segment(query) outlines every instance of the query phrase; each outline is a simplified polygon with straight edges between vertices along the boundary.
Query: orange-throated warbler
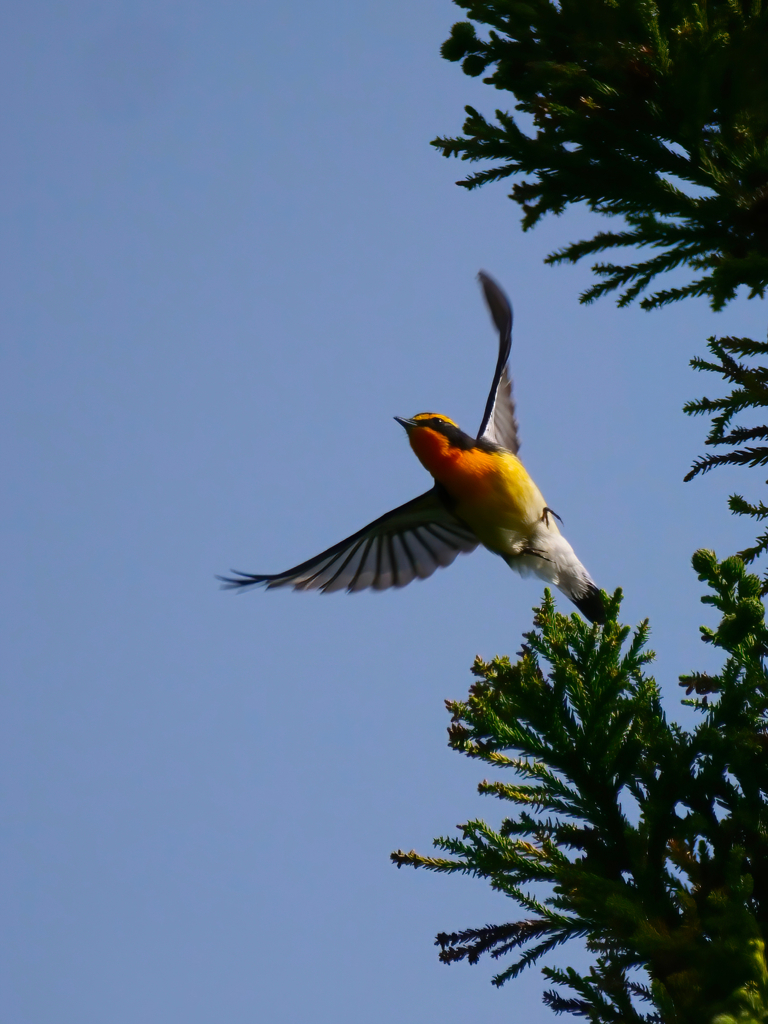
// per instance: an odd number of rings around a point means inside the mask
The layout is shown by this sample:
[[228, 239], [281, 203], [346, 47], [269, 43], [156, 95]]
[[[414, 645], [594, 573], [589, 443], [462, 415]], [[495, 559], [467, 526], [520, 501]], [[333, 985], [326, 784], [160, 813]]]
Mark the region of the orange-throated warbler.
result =
[[426, 493], [396, 508], [338, 544], [292, 569], [273, 575], [254, 575], [237, 572], [235, 577], [219, 577], [229, 589], [262, 584], [269, 588], [291, 585], [296, 590], [349, 591], [402, 587], [416, 578], [428, 578], [438, 567], [450, 565], [459, 553], [472, 551], [480, 544], [504, 559], [510, 567], [524, 575], [532, 573], [559, 588], [590, 621], [604, 622], [604, 608], [598, 588], [557, 527], [554, 513], [518, 458], [519, 443], [508, 363], [511, 346], [512, 310], [503, 290], [482, 271], [478, 276], [500, 339], [498, 359], [482, 422], [476, 439], [463, 432], [451, 419], [434, 413], [421, 413], [410, 419], [394, 417], [406, 429], [412, 449], [436, 482]]

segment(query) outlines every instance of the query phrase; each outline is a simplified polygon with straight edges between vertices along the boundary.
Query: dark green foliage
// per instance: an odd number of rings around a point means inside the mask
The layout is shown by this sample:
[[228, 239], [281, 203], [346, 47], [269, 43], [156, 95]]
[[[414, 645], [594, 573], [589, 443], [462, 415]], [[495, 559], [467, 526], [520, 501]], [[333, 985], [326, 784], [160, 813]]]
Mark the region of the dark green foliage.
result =
[[[692, 564], [710, 591], [702, 600], [721, 615], [717, 629], [702, 628], [702, 640], [724, 652], [719, 673], [692, 672], [679, 680], [702, 720], [690, 731], [665, 719], [655, 681], [646, 675], [648, 622], [633, 631], [618, 623], [620, 591], [608, 603], [608, 620], [602, 628], [557, 613], [548, 592], [516, 663], [501, 659], [475, 665], [477, 680], [465, 702], [449, 702], [451, 747], [513, 777], [483, 781], [480, 792], [503, 801], [510, 811], [497, 827], [475, 819], [435, 842], [441, 856], [393, 853], [395, 864], [476, 875], [523, 908], [522, 920], [437, 935], [441, 961], [476, 963], [484, 954], [503, 962], [497, 986], [537, 962], [551, 987], [543, 997], [554, 1012], [582, 1016], [595, 1024], [749, 1024], [768, 1021], [768, 689], [764, 586], [744, 566], [768, 550], [767, 530], [744, 552], [720, 562], [708, 551], [697, 551]], [[434, 140], [444, 155], [487, 164], [460, 184], [471, 187], [521, 174], [510, 195], [524, 208], [523, 228], [576, 202], [624, 221], [625, 229], [569, 245], [548, 258], [555, 263], [626, 247], [650, 247], [653, 255], [630, 265], [596, 264], [599, 281], [582, 296], [584, 302], [618, 289], [620, 306], [634, 300], [665, 270], [685, 267], [698, 277], [642, 299], [645, 308], [700, 294], [720, 309], [742, 285], [762, 296], [768, 283], [768, 0], [558, 0], [456, 0], [473, 21], [455, 24], [442, 55], [515, 97], [515, 114], [497, 110], [493, 121], [468, 107], [463, 137]], [[684, 411], [713, 417], [707, 443], [719, 451], [696, 460], [686, 480], [720, 465], [768, 467], [768, 426], [740, 423], [741, 414], [768, 407], [768, 344], [740, 338], [712, 338], [709, 359], [695, 359], [693, 366], [720, 375], [731, 387], [726, 397], [690, 402]], [[554, 966], [548, 954], [570, 940], [585, 943], [593, 962], [587, 971]], [[731, 495], [730, 510], [764, 522], [768, 505]]]
[[710, 551], [696, 553], [693, 566], [712, 592], [703, 599], [723, 616], [716, 630], [703, 629], [703, 639], [724, 651], [726, 662], [718, 675], [693, 674], [682, 679], [703, 722], [690, 732], [665, 720], [655, 682], [644, 671], [653, 654], [646, 649], [647, 621], [633, 631], [617, 622], [621, 592], [608, 601], [608, 621], [602, 629], [557, 613], [548, 592], [516, 663], [503, 658], [473, 666], [478, 679], [465, 702], [446, 702], [452, 717], [448, 740], [453, 748], [513, 778], [482, 781], [479, 791], [513, 806], [496, 828], [479, 819], [466, 822], [459, 837], [440, 837], [434, 843], [446, 856], [429, 857], [400, 851], [392, 855], [396, 864], [477, 875], [520, 905], [526, 917], [511, 924], [473, 928], [437, 936], [443, 962], [514, 956], [494, 980], [499, 986], [569, 939], [584, 940], [594, 959], [589, 972], [543, 966], [542, 973], [555, 987], [543, 997], [554, 1011], [574, 1013], [594, 1022], [694, 1024], [768, 1020], [768, 973], [764, 956], [768, 914], [768, 731], [768, 678], [764, 664], [768, 641], [758, 579], [748, 574], [739, 557], [719, 563]]
[[[726, 396], [716, 399], [705, 398], [687, 403], [683, 410], [690, 415], [709, 415], [713, 418], [706, 444], [726, 448], [724, 452], [697, 458], [685, 480], [722, 465], [765, 467], [768, 461], [768, 425], [743, 427], [733, 425], [733, 419], [746, 410], [764, 410], [768, 405], [768, 368], [755, 361], [768, 358], [768, 343], [733, 337], [709, 339], [708, 346], [714, 360], [694, 359], [690, 362], [694, 368], [719, 374], [733, 388]], [[728, 504], [734, 514], [750, 516], [760, 523], [768, 517], [768, 508], [762, 501], [755, 504], [748, 503], [741, 495], [732, 494]], [[745, 562], [750, 563], [768, 550], [768, 530], [760, 534], [753, 545], [738, 553]]]
[[647, 308], [692, 295], [705, 295], [720, 309], [743, 283], [753, 295], [762, 295], [768, 283], [768, 9], [767, 0], [659, 0], [656, 4], [643, 0], [455, 0], [474, 22], [491, 29], [485, 38], [470, 21], [456, 23], [441, 52], [448, 60], [461, 62], [464, 71], [514, 95], [516, 114], [498, 110], [492, 121], [468, 106], [463, 136], [433, 141], [443, 154], [490, 165], [459, 182], [469, 188], [518, 174], [533, 176], [514, 185], [510, 196], [524, 208], [523, 227], [528, 228], [547, 212], [560, 213], [570, 204], [584, 202], [594, 211], [624, 217], [626, 230], [601, 232], [549, 256], [550, 262], [568, 261], [627, 246], [649, 247], [654, 254], [632, 264], [597, 263], [593, 269], [601, 279], [582, 296], [586, 302], [618, 288], [620, 306], [635, 299], [660, 272], [684, 266], [702, 274], [686, 284], [653, 293], [641, 302]]

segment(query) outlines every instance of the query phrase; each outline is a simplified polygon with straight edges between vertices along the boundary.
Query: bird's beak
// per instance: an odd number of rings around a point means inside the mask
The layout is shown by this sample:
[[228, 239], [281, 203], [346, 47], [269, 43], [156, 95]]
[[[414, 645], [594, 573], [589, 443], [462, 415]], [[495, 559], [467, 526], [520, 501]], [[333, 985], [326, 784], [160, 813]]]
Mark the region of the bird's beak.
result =
[[415, 420], [395, 416], [394, 419], [404, 427], [408, 433], [412, 429], [418, 425]]

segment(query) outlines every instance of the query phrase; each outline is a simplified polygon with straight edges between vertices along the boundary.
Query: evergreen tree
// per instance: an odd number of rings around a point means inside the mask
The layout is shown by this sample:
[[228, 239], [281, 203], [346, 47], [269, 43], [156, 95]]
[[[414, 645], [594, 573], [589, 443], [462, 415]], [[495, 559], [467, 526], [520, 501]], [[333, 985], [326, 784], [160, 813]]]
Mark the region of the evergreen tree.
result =
[[[480, 792], [513, 805], [497, 830], [477, 819], [460, 826], [461, 835], [434, 840], [443, 857], [396, 851], [395, 864], [481, 876], [517, 902], [525, 916], [514, 922], [437, 935], [442, 962], [476, 961], [485, 954], [505, 962], [493, 983], [501, 985], [570, 938], [583, 939], [594, 958], [588, 972], [544, 966], [545, 1004], [594, 1022], [688, 1024], [768, 1021], [768, 636], [763, 599], [768, 585], [746, 567], [768, 550], [768, 530], [748, 548], [720, 562], [709, 550], [696, 552], [692, 563], [722, 619], [716, 630], [701, 627], [702, 639], [723, 651], [724, 664], [717, 675], [694, 672], [680, 679], [701, 723], [689, 730], [666, 720], [651, 676], [647, 620], [633, 631], [618, 622], [621, 592], [605, 600], [609, 618], [603, 628], [557, 613], [547, 591], [515, 664], [504, 658], [474, 664], [475, 681], [465, 702], [449, 702], [451, 747], [496, 769], [511, 769], [510, 779], [481, 782]], [[760, 0], [657, 0], [456, 0], [472, 20], [456, 23], [442, 54], [497, 89], [514, 94], [516, 114], [498, 109], [492, 121], [468, 106], [463, 136], [433, 142], [446, 155], [491, 164], [458, 183], [470, 188], [519, 174], [510, 197], [523, 208], [523, 229], [580, 201], [598, 213], [622, 218], [621, 230], [600, 232], [550, 255], [549, 262], [572, 261], [613, 248], [651, 249], [654, 254], [623, 265], [597, 263], [597, 282], [581, 297], [584, 302], [615, 290], [621, 306], [640, 296], [661, 272], [681, 267], [693, 272], [689, 283], [644, 295], [645, 308], [702, 294], [719, 310], [743, 285], [760, 297], [768, 284], [768, 4]], [[768, 406], [768, 343], [739, 338], [710, 338], [710, 359], [692, 359], [693, 367], [720, 375], [732, 388], [724, 398], [692, 400], [684, 411], [712, 416], [707, 443], [721, 450], [698, 458], [686, 480], [724, 464], [752, 467], [768, 466], [768, 426], [740, 425], [741, 414]], [[730, 510], [763, 523], [768, 505], [732, 494]]]
[[495, 163], [458, 183], [468, 188], [522, 173], [535, 179], [514, 183], [511, 197], [523, 207], [525, 230], [549, 212], [561, 213], [568, 204], [583, 202], [599, 213], [624, 218], [626, 230], [599, 233], [549, 256], [550, 262], [578, 259], [613, 248], [650, 247], [657, 254], [629, 265], [596, 264], [593, 269], [602, 279], [585, 294], [587, 301], [621, 288], [620, 305], [632, 301], [659, 274], [682, 265], [706, 273], [686, 285], [654, 293], [642, 301], [647, 308], [692, 295], [707, 295], [718, 310], [745, 283], [753, 295], [763, 295], [768, 279], [768, 8], [764, 0], [662, 0], [655, 4], [646, 0], [456, 0], [475, 22], [490, 26], [487, 39], [479, 37], [471, 21], [457, 22], [441, 53], [473, 77], [492, 69], [485, 82], [515, 95], [517, 116], [498, 109], [493, 122], [468, 106], [463, 136], [433, 141], [446, 156]]

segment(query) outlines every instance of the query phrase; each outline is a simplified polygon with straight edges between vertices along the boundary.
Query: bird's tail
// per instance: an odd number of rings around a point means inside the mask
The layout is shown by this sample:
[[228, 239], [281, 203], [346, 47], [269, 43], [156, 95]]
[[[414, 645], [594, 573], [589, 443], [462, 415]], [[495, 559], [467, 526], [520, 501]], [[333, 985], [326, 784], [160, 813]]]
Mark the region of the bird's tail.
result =
[[604, 623], [606, 618], [604, 605], [600, 591], [566, 539], [555, 531], [542, 532], [522, 554], [503, 556], [509, 567], [523, 575], [533, 574], [555, 586], [574, 603], [581, 613], [592, 622]]
[[605, 610], [602, 597], [599, 589], [590, 578], [587, 591], [580, 597], [568, 595], [579, 610], [590, 622], [603, 624], [606, 620]]

